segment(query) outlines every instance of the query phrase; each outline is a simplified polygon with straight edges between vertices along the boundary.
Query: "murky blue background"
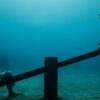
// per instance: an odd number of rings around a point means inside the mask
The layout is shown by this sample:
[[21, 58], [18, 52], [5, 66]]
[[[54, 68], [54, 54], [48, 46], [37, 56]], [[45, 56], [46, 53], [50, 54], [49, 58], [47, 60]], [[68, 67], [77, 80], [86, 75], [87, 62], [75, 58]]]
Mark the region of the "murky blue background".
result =
[[[7, 69], [13, 70], [15, 74], [16, 73], [20, 73], [23, 72], [40, 67], [44, 65], [44, 57], [47, 56], [55, 56], [59, 57], [59, 61], [60, 61], [92, 51], [98, 49], [98, 44], [100, 41], [100, 21], [98, 15], [100, 12], [100, 1], [98, 0], [46, 0], [0, 0], [0, 55], [5, 54], [10, 63], [10, 67]], [[85, 72], [85, 73], [90, 71], [99, 76], [100, 68], [100, 57], [97, 57], [90, 60], [84, 61], [84, 63], [78, 63], [73, 65], [73, 67], [70, 67], [68, 72], [72, 70], [72, 73], [76, 72]], [[2, 66], [1, 65], [0, 70], [1, 71], [6, 70], [6, 68], [2, 68]]]

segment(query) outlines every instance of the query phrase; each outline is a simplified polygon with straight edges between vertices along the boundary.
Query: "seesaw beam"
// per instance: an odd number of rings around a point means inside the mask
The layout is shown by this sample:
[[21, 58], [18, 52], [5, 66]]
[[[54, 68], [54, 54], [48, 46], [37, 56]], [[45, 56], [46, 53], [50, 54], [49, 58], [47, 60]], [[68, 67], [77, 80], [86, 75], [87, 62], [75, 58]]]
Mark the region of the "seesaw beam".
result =
[[[15, 76], [10, 80], [1, 81], [0, 83], [0, 87], [4, 86], [11, 83], [26, 79], [32, 77], [36, 76], [37, 75], [41, 74], [45, 72], [45, 68], [43, 67], [36, 69], [31, 71], [20, 74]], [[98, 50], [82, 55], [69, 59], [58, 63], [58, 68], [66, 66], [77, 62], [85, 60], [90, 58], [95, 57], [99, 55], [100, 55], [100, 50]]]

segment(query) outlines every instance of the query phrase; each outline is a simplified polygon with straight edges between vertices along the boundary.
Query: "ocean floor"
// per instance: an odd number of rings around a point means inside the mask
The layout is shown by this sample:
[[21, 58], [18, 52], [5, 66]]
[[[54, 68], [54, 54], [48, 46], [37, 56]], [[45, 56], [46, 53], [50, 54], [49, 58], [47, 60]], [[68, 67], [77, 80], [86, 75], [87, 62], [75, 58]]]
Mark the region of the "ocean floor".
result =
[[[62, 77], [59, 78], [58, 87], [58, 94], [60, 99], [61, 97], [61, 100], [100, 100], [100, 79], [95, 77], [88, 77], [82, 78], [84, 77], [78, 77], [78, 78], [74, 76], [67, 76], [67, 78], [65, 77], [62, 78]], [[43, 75], [42, 75], [32, 78], [21, 81], [16, 83], [15, 87], [14, 88], [15, 91], [23, 94], [15, 98], [9, 99], [7, 97], [7, 92], [6, 87], [4, 87], [0, 88], [0, 100], [42, 100], [43, 98], [43, 93], [44, 89], [43, 82]]]

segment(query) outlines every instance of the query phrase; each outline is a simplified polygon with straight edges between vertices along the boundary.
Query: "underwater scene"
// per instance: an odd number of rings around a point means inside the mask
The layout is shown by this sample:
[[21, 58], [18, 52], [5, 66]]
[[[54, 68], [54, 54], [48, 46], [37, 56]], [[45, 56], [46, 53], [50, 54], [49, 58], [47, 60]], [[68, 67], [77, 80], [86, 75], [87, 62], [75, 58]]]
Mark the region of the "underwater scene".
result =
[[[44, 99], [45, 81], [45, 74], [43, 69], [45, 65], [45, 57], [57, 57], [59, 62], [66, 61], [63, 67], [57, 69], [58, 75], [58, 80], [57, 84], [52, 84], [57, 82], [53, 76], [53, 67], [49, 68], [51, 71], [46, 79], [49, 80], [47, 85], [55, 88], [57, 86], [58, 98], [54, 99], [52, 95], [52, 100], [95, 100], [100, 100], [100, 1], [98, 0], [0, 0], [0, 100], [47, 100], [51, 100], [48, 96]], [[47, 64], [49, 67], [57, 64], [54, 62]], [[53, 94], [53, 91], [46, 92], [49, 96]], [[8, 84], [9, 78], [15, 81], [9, 84]], [[60, 63], [56, 65], [61, 66]], [[40, 73], [39, 71], [36, 69], [40, 69]], [[53, 77], [50, 82], [50, 78]], [[50, 87], [49, 88], [51, 91]]]

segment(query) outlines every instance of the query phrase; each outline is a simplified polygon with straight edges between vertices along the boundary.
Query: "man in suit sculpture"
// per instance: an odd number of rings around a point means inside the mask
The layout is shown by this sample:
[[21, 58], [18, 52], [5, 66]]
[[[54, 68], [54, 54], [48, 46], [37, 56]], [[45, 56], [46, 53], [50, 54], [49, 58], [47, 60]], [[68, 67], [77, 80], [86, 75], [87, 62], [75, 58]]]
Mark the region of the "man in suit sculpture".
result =
[[100, 51], [100, 42], [99, 44], [99, 48], [98, 48]]

